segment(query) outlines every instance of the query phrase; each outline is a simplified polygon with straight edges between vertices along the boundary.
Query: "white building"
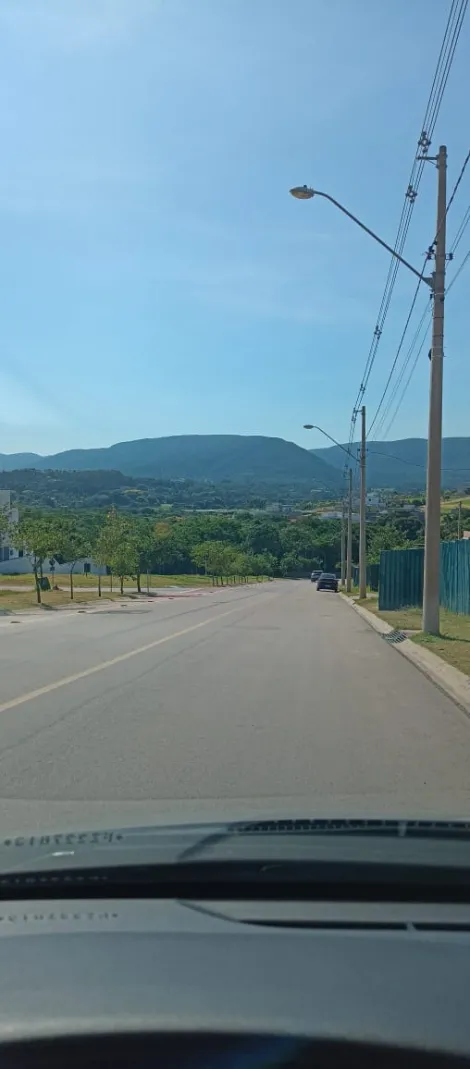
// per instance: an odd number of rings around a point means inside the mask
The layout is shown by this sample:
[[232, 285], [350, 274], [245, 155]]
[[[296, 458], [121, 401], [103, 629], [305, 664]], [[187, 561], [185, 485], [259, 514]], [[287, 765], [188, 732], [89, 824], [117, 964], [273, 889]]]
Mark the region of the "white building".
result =
[[369, 507], [377, 507], [381, 505], [382, 501], [380, 493], [376, 491], [369, 491], [366, 495], [366, 505]]
[[[25, 555], [23, 550], [19, 550], [11, 544], [11, 538], [8, 533], [0, 537], [0, 574], [6, 575], [21, 574], [30, 574], [32, 570], [32, 563], [29, 555]], [[107, 575], [107, 567], [99, 565], [90, 558], [85, 558], [74, 563], [74, 575], [86, 574]], [[10, 524], [17, 524], [19, 519], [18, 509], [11, 506], [11, 490], [0, 489], [0, 511], [6, 512]], [[43, 569], [45, 574], [61, 575], [70, 573], [70, 563], [58, 564], [51, 555], [44, 560]]]
[[[14, 524], [18, 523], [19, 516], [17, 507], [11, 507], [11, 490], [0, 489], [0, 511], [6, 514], [8, 519], [9, 524]], [[12, 559], [19, 555], [17, 550], [10, 545], [10, 538], [8, 532], [4, 535], [0, 535], [0, 570], [2, 570], [2, 565]]]

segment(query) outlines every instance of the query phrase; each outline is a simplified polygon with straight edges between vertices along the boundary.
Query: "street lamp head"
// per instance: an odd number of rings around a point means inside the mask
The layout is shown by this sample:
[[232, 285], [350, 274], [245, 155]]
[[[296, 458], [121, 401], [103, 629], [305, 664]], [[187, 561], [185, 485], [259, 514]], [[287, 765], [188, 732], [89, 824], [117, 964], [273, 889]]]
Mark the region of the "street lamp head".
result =
[[305, 424], [304, 426], [303, 424], [304, 429], [311, 430], [311, 429], [315, 429], [314, 425], [309, 424]]
[[314, 190], [306, 185], [294, 187], [289, 191], [291, 195], [295, 198], [300, 200], [304, 200], [311, 199], [314, 195]]

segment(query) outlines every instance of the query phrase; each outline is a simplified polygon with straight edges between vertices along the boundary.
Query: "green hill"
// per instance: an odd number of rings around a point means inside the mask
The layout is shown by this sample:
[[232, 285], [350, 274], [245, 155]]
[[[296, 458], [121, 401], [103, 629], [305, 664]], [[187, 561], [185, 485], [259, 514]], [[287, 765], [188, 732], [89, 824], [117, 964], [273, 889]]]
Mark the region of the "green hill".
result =
[[225, 480], [246, 484], [294, 484], [306, 489], [318, 488], [334, 491], [341, 485], [341, 476], [337, 469], [299, 446], [279, 438], [233, 435], [188, 435], [146, 439], [120, 443], [106, 448], [70, 450], [49, 456], [30, 454], [0, 454], [0, 468], [4, 471], [11, 471], [28, 466], [40, 470], [116, 470], [128, 475], [138, 477], [146, 476], [157, 479], [189, 479], [219, 483]]
[[[367, 484], [370, 489], [379, 488], [394, 488], [401, 491], [424, 489], [426, 479], [427, 441], [421, 437], [385, 442], [369, 442], [367, 448]], [[459, 489], [470, 485], [470, 438], [465, 437], [443, 438], [442, 457], [442, 488], [447, 489]], [[341, 471], [348, 459], [338, 446], [310, 451], [316, 456]], [[358, 451], [358, 443], [354, 443], [350, 450], [355, 458]]]

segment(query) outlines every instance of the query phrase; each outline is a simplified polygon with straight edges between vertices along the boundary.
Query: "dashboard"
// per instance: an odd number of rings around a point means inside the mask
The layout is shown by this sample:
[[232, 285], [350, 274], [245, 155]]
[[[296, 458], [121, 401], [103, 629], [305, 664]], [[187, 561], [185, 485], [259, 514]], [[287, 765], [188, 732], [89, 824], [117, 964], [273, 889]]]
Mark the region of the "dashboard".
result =
[[0, 903], [0, 1066], [113, 1065], [211, 1066], [215, 1069], [261, 1068], [267, 1066], [394, 1066], [466, 1062], [470, 1052], [470, 909], [466, 906], [370, 903], [192, 902], [141, 899], [9, 902]]

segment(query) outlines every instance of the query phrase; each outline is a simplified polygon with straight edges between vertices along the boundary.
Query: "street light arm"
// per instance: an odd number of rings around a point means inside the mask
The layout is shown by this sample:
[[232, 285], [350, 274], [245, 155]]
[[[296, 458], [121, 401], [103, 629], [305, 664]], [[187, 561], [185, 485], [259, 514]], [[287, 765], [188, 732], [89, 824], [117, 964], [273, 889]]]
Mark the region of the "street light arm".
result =
[[378, 243], [383, 247], [396, 259], [409, 269], [418, 278], [432, 288], [433, 284], [432, 278], [427, 277], [406, 260], [381, 238], [339, 202], [329, 194], [318, 190], [314, 190], [308, 187], [295, 187], [291, 192], [293, 196], [301, 197], [299, 199], [309, 199], [313, 196], [320, 196], [329, 201], [368, 234]]
[[323, 430], [320, 426], [316, 425], [309, 425], [304, 425], [304, 429], [310, 430], [315, 429], [319, 431], [332, 442], [337, 446], [350, 457], [354, 460], [357, 460], [357, 457], [354, 457], [352, 453], [342, 445], [329, 434]]

